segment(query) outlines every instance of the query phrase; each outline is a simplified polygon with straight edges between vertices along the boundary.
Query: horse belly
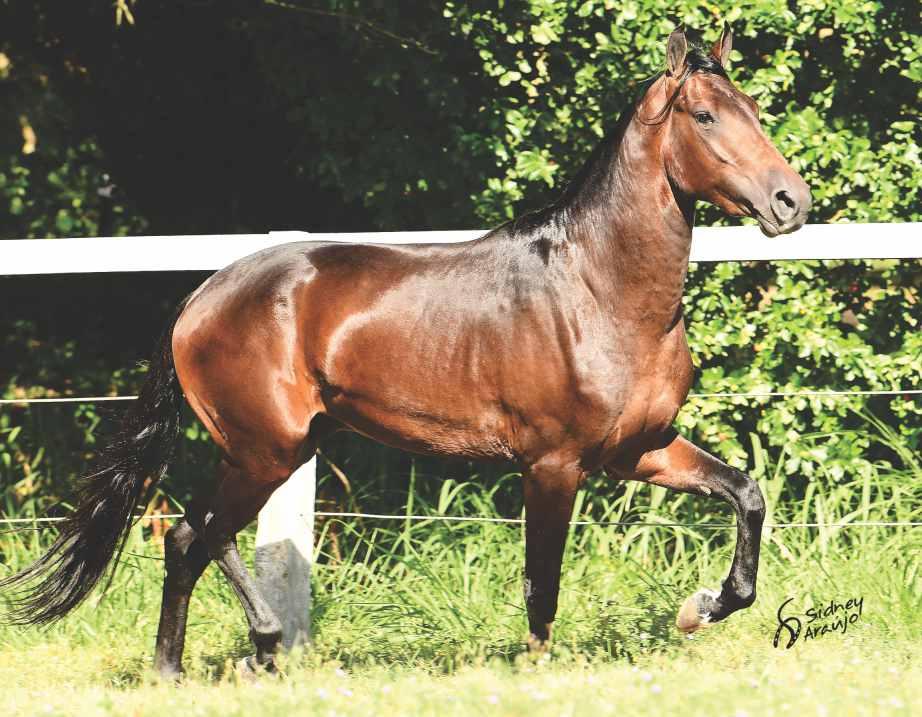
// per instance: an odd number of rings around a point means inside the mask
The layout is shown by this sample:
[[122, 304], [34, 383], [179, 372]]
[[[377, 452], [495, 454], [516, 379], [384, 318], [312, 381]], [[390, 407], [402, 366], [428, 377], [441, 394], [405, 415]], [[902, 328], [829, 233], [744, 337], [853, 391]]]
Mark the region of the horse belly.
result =
[[409, 408], [389, 406], [375, 401], [341, 395], [327, 401], [327, 413], [358, 433], [389, 446], [418, 453], [492, 460], [514, 458], [512, 447], [506, 437], [501, 418], [488, 412], [479, 414], [476, 423], [468, 417], [433, 411], [428, 413], [415, 407]]
[[331, 358], [321, 381], [321, 394], [326, 410], [330, 415], [366, 436], [395, 447], [422, 453], [480, 458], [511, 458], [511, 443], [506, 419], [489, 380], [481, 376], [462, 360], [443, 360], [439, 355], [426, 353], [425, 349], [410, 353], [399, 331], [393, 331], [392, 335], [367, 342], [358, 336], [338, 350]]
[[499, 399], [492, 367], [468, 355], [458, 342], [437, 341], [419, 342], [419, 335], [430, 335], [416, 323], [415, 330], [409, 330], [412, 320], [400, 324], [373, 320], [361, 325], [344, 328], [327, 341], [323, 358], [317, 362], [321, 395], [327, 413], [358, 432], [388, 445], [421, 453], [495, 459], [512, 458], [512, 439], [506, 414]]

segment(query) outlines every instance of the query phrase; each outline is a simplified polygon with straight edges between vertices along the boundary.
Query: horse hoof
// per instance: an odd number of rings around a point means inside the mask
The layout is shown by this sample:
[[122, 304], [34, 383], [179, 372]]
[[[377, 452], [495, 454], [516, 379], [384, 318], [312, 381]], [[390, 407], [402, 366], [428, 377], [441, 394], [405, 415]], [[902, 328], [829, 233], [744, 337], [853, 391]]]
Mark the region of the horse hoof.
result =
[[235, 672], [240, 679], [247, 681], [253, 680], [262, 675], [275, 675], [277, 671], [273, 660], [269, 659], [265, 664], [261, 664], [253, 654], [238, 661], [235, 666]]
[[685, 600], [679, 610], [676, 620], [676, 627], [681, 631], [687, 634], [691, 634], [700, 628], [711, 625], [711, 612], [720, 593], [714, 590], [704, 588], [699, 590]]
[[551, 643], [550, 639], [541, 639], [533, 634], [529, 634], [526, 641], [528, 653], [535, 655], [541, 655], [550, 652]]
[[162, 684], [179, 686], [182, 682], [183, 678], [183, 674], [181, 670], [165, 669], [160, 669], [158, 672], [154, 673], [154, 679]]
[[237, 676], [243, 680], [248, 681], [255, 679], [258, 674], [259, 670], [255, 662], [255, 656], [249, 656], [239, 660], [235, 665], [235, 671]]

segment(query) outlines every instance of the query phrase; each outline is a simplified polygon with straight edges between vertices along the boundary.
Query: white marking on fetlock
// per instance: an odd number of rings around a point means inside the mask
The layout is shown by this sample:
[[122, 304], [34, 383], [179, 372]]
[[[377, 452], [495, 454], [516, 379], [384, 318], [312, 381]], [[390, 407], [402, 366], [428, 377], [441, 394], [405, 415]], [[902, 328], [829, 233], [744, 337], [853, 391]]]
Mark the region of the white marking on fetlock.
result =
[[709, 626], [711, 624], [711, 616], [710, 612], [702, 613], [699, 609], [699, 598], [702, 596], [707, 596], [715, 599], [719, 598], [720, 592], [715, 590], [706, 588], [701, 588], [684, 601], [677, 615], [676, 622], [676, 627], [683, 632], [687, 633], [691, 633], [702, 627]]
[[255, 656], [247, 656], [237, 661], [235, 665], [235, 671], [238, 679], [248, 682], [256, 680], [258, 672], [255, 663]]
[[[716, 601], [720, 596], [720, 591], [715, 589], [703, 588], [698, 590], [695, 596], [702, 595], [710, 597]], [[710, 625], [711, 615], [710, 611], [705, 613], [698, 613], [702, 620], [702, 625]]]

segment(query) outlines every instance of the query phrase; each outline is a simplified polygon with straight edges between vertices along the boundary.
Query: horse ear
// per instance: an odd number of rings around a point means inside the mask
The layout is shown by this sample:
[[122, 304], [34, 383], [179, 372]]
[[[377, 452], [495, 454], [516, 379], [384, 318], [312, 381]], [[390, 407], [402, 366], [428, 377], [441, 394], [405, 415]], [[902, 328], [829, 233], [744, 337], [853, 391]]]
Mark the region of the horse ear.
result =
[[725, 21], [723, 29], [720, 37], [713, 45], [711, 49], [711, 55], [720, 62], [721, 66], [726, 67], [732, 47], [732, 43], [733, 37], [731, 28], [728, 22]]
[[668, 39], [667, 50], [667, 66], [668, 74], [673, 77], [677, 76], [685, 65], [688, 47], [684, 32], [684, 28], [679, 25], [670, 35]]

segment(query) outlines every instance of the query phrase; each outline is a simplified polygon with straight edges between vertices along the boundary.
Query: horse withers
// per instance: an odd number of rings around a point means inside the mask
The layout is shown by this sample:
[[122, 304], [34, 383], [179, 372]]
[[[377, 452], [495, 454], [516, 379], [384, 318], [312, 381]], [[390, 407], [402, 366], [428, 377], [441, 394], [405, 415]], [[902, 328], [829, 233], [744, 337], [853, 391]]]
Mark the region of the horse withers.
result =
[[256, 652], [251, 664], [271, 668], [282, 628], [238, 554], [235, 534], [253, 520], [272, 492], [312, 455], [321, 438], [339, 430], [352, 430], [394, 447], [430, 454], [516, 461], [521, 466], [526, 514], [525, 601], [532, 649], [547, 646], [556, 610], [562, 556], [576, 491], [588, 473], [603, 469], [614, 480], [635, 480], [725, 500], [737, 514], [737, 541], [730, 571], [719, 590], [699, 590], [680, 607], [677, 626], [688, 631], [722, 619], [754, 602], [764, 501], [755, 481], [681, 438], [671, 426], [693, 380], [681, 306], [696, 200], [710, 201], [730, 215], [754, 217], [768, 236], [794, 231], [804, 223], [811, 203], [809, 189], [761, 131], [756, 103], [732, 85], [724, 69], [733, 42], [727, 26], [711, 49], [689, 48], [681, 29], [667, 39], [667, 67], [624, 114], [559, 199], [546, 208], [503, 225], [476, 240], [459, 244], [394, 246], [298, 242], [258, 252], [214, 274], [181, 305], [152, 362], [148, 379], [116, 440], [102, 455], [99, 470], [84, 481], [78, 503], [49, 552], [32, 566], [3, 582], [19, 586], [11, 617], [23, 623], [44, 623], [61, 617], [86, 597], [121, 547], [147, 483], [161, 476], [170, 459], [184, 397], [222, 451], [216, 493], [201, 496], [165, 537], [166, 572], [154, 663], [166, 678], [180, 675], [189, 597], [200, 574], [213, 560], [231, 582], [246, 614]]

